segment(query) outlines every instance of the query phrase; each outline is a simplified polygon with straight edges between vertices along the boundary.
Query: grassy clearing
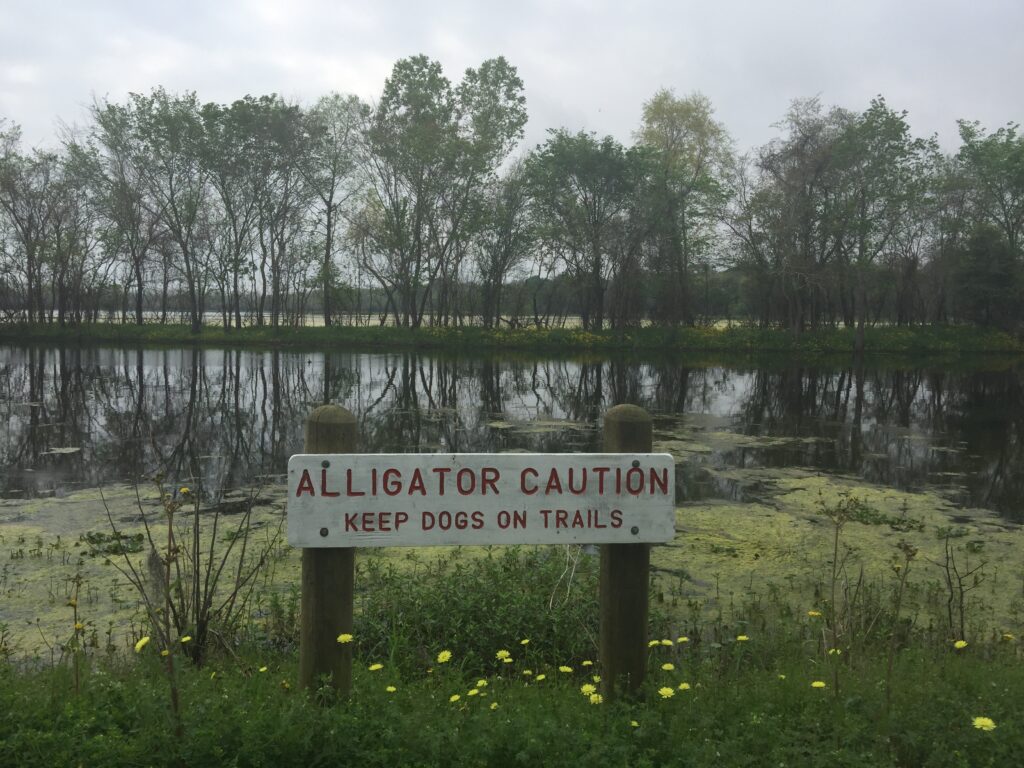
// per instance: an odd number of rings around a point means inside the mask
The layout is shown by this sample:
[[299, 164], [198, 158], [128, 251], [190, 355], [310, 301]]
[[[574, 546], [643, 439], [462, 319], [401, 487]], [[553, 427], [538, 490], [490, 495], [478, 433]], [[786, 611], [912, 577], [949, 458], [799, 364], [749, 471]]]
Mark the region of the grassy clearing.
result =
[[[843, 610], [825, 600], [813, 606], [792, 603], [779, 593], [753, 594], [716, 616], [696, 621], [678, 635], [680, 617], [665, 605], [653, 604], [648, 683], [639, 699], [613, 702], [591, 699], [601, 669], [594, 653], [597, 562], [579, 558], [568, 584], [564, 551], [553, 549], [496, 550], [480, 558], [452, 555], [405, 570], [377, 563], [361, 567], [362, 609], [354, 634], [356, 657], [353, 696], [337, 702], [326, 687], [308, 697], [296, 689], [294, 601], [279, 597], [263, 619], [253, 622], [240, 645], [212, 655], [209, 664], [193, 668], [176, 647], [176, 683], [181, 702], [183, 734], [177, 738], [169, 712], [165, 660], [153, 641], [127, 657], [94, 649], [80, 650], [82, 672], [77, 687], [69, 665], [0, 665], [0, 765], [493, 765], [857, 765], [952, 766], [1013, 764], [1024, 742], [1018, 704], [1024, 680], [1020, 641], [1007, 635], [957, 648], [893, 615], [891, 603]], [[832, 644], [840, 621], [860, 620], [872, 614], [876, 629], [857, 642]], [[992, 720], [994, 731], [975, 727], [979, 716]]]
[[[807, 331], [797, 336], [785, 330], [737, 326], [725, 328], [650, 328], [594, 332], [577, 329], [510, 329], [488, 330], [481, 328], [308, 327], [288, 328], [251, 327], [232, 331], [206, 326], [200, 334], [192, 334], [187, 325], [123, 325], [102, 323], [61, 328], [50, 324], [23, 325], [13, 324], [0, 325], [0, 340], [22, 342], [93, 344], [199, 345], [221, 347], [316, 349], [421, 350], [460, 352], [610, 353], [683, 352], [696, 354], [727, 353], [742, 355], [785, 354], [815, 357], [852, 352], [855, 331], [843, 328]], [[1000, 331], [966, 326], [881, 326], [865, 329], [866, 350], [873, 354], [959, 357], [983, 354], [1019, 355], [1024, 351], [1024, 343]]]

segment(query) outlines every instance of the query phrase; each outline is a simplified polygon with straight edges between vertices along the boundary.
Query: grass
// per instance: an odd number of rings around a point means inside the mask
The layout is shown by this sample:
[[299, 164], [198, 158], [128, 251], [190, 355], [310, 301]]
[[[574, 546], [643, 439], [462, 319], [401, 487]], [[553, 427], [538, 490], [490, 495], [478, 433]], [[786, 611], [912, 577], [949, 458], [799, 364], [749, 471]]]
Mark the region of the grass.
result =
[[[576, 329], [509, 329], [489, 330], [481, 328], [309, 327], [286, 328], [252, 327], [232, 331], [206, 326], [200, 334], [192, 334], [187, 325], [124, 325], [102, 323], [79, 326], [0, 324], [0, 340], [23, 342], [104, 344], [189, 345], [317, 350], [333, 348], [377, 350], [381, 349], [449, 351], [454, 352], [615, 353], [678, 352], [703, 354], [724, 353], [744, 355], [785, 354], [815, 357], [852, 352], [854, 340], [854, 329], [838, 328], [807, 331], [797, 337], [786, 330], [737, 326], [726, 328], [649, 328], [593, 332]], [[878, 326], [865, 329], [865, 347], [869, 354], [958, 357], [983, 354], [1018, 355], [1024, 352], [1023, 342], [1001, 331], [969, 326], [910, 326]]]
[[[369, 554], [359, 559], [353, 693], [349, 700], [339, 702], [328, 685], [308, 695], [296, 689], [297, 593], [280, 594], [254, 616], [245, 631], [201, 666], [180, 663], [175, 680], [181, 703], [181, 737], [171, 714], [165, 666], [156, 640], [128, 654], [72, 646], [76, 666], [9, 659], [0, 671], [0, 765], [358, 765], [363, 766], [660, 765], [937, 766], [1013, 765], [1024, 745], [1019, 703], [1024, 677], [1021, 641], [1005, 633], [981, 630], [960, 651], [924, 612], [921, 596], [899, 594], [905, 609], [896, 610], [899, 579], [891, 576], [887, 587], [851, 594], [841, 581], [810, 605], [778, 589], [752, 590], [739, 600], [712, 606], [693, 605], [679, 595], [652, 593], [648, 681], [637, 699], [592, 703], [585, 685], [595, 685], [598, 561], [571, 548], [495, 548], [473, 558], [458, 550], [437, 558], [412, 558], [400, 568]], [[973, 726], [975, 717], [990, 717], [997, 727], [989, 732]], [[838, 523], [851, 516], [851, 508], [829, 508]]]

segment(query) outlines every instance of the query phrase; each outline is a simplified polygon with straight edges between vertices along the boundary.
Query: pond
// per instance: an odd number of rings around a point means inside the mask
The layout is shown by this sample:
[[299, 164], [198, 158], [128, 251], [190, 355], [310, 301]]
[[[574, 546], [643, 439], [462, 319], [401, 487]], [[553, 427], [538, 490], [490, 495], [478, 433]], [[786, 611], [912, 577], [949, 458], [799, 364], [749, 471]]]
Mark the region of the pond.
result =
[[[76, 577], [84, 584], [86, 623], [97, 646], [131, 648], [142, 616], [137, 594], [105, 560], [127, 541], [144, 557], [142, 511], [160, 517], [160, 493], [151, 479], [162, 473], [166, 490], [188, 487], [201, 512], [217, 509], [236, 522], [249, 494], [260, 493], [253, 520], [276, 549], [275, 567], [257, 594], [296, 583], [298, 553], [272, 537], [284, 516], [283, 486], [288, 456], [302, 451], [304, 418], [324, 401], [343, 405], [357, 415], [362, 452], [599, 452], [601, 415], [615, 403], [639, 403], [654, 416], [654, 449], [676, 457], [676, 540], [651, 552], [665, 605], [718, 607], [752, 595], [760, 585], [779, 585], [806, 607], [814, 606], [823, 574], [830, 571], [834, 543], [822, 510], [844, 496], [856, 496], [877, 512], [843, 531], [849, 564], [884, 588], [896, 546], [906, 538], [921, 550], [920, 588], [922, 619], [941, 624], [949, 607], [939, 567], [950, 546], [964, 567], [982, 566], [981, 588], [968, 593], [983, 628], [1020, 631], [1024, 569], [1024, 393], [1017, 363], [990, 361], [984, 366], [813, 366], [786, 359], [769, 365], [700, 365], [669, 357], [643, 360], [586, 358], [456, 357], [402, 353], [314, 353], [181, 349], [0, 347], [0, 410], [7, 428], [0, 432], [0, 652], [55, 653], [67, 639], [68, 599]], [[368, 550], [365, 555], [402, 561], [398, 550]], [[220, 530], [218, 540], [230, 542], [231, 530]]]

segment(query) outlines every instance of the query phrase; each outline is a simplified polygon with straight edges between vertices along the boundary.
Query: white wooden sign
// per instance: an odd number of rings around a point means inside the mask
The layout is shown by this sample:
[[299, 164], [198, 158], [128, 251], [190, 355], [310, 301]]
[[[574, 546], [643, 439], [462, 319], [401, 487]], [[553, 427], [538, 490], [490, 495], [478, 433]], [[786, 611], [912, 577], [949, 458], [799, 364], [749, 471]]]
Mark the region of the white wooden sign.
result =
[[301, 454], [290, 457], [288, 468], [287, 528], [289, 543], [297, 548], [511, 544], [582, 544], [668, 542], [675, 534], [675, 460], [668, 454], [503, 454]]

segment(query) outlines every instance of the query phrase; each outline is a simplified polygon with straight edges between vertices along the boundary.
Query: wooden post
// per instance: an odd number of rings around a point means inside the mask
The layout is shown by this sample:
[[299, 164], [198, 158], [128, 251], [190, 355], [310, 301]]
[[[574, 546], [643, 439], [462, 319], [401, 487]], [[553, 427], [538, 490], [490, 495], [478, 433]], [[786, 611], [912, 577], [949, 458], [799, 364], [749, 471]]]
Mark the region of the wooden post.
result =
[[[600, 655], [603, 693], [610, 702], [620, 692], [635, 693], [644, 682], [647, 664], [647, 634], [650, 550], [648, 544], [607, 544], [600, 547]], [[617, 405], [605, 414], [603, 430], [603, 451], [610, 453], [648, 453], [652, 451], [652, 419], [644, 409], [633, 405]]]
[[[350, 692], [352, 673], [352, 644], [338, 644], [337, 637], [343, 633], [351, 633], [353, 625], [354, 563], [355, 548], [304, 548], [302, 552], [299, 681], [301, 688], [315, 690], [322, 676], [328, 675], [334, 689], [344, 696]], [[357, 424], [354, 415], [346, 409], [335, 405], [326, 405], [315, 408], [305, 423], [305, 453], [355, 453], [357, 438]]]

